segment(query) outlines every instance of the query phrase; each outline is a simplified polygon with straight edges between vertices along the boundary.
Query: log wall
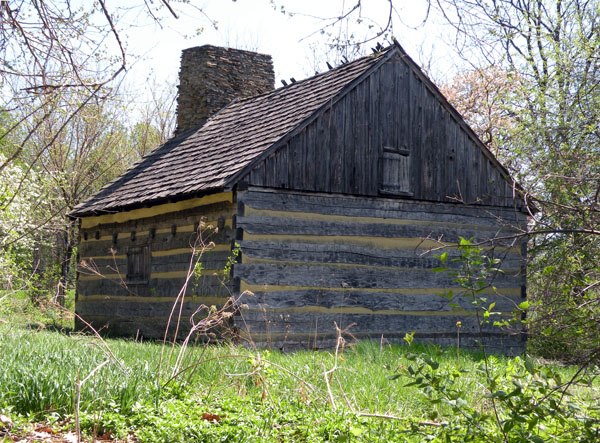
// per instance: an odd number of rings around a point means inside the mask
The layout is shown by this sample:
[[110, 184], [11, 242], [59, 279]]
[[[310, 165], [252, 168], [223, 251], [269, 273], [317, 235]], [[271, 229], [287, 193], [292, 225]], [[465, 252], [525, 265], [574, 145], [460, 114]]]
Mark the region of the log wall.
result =
[[[238, 239], [242, 250], [241, 263], [235, 265], [234, 273], [242, 291], [247, 290], [255, 294], [242, 297], [246, 306], [237, 322], [244, 329], [248, 339], [261, 344], [290, 348], [300, 346], [317, 348], [333, 345], [336, 334], [335, 325], [347, 332], [347, 337], [400, 341], [406, 333], [414, 332], [417, 340], [453, 345], [457, 340], [457, 321], [461, 322], [462, 346], [474, 346], [479, 335], [471, 298], [458, 296], [453, 307], [440, 294], [457, 286], [446, 273], [432, 272], [440, 264], [431, 249], [456, 243], [459, 236], [472, 238], [476, 241], [493, 239], [514, 232], [526, 223], [526, 217], [518, 211], [498, 208], [382, 198], [361, 198], [341, 195], [315, 194], [251, 187], [237, 195], [237, 217]], [[525, 297], [525, 279], [521, 244], [497, 240], [485, 253], [501, 259], [503, 272], [496, 274], [491, 282], [495, 288], [484, 291], [489, 303], [496, 302], [496, 310], [508, 316]], [[486, 326], [484, 333], [487, 344], [501, 352], [514, 353], [523, 350], [523, 339], [519, 329], [512, 331]], [[452, 259], [457, 253], [457, 249], [449, 246], [437, 252], [447, 251]]]
[[[76, 313], [95, 328], [112, 335], [151, 338], [162, 338], [176, 298], [185, 287], [185, 296], [180, 327], [180, 337], [189, 330], [191, 316], [201, 305], [222, 306], [232, 293], [229, 276], [222, 272], [232, 249], [234, 209], [232, 193], [223, 193], [215, 196], [127, 212], [82, 218], [76, 302]], [[141, 266], [147, 266], [145, 280], [140, 280], [140, 275], [130, 276], [132, 266]], [[137, 253], [143, 249], [147, 254], [146, 260], [132, 265], [131, 250]], [[202, 271], [188, 280], [190, 270], [197, 261], [201, 263]], [[85, 328], [84, 323], [78, 319], [75, 324], [80, 330]]]

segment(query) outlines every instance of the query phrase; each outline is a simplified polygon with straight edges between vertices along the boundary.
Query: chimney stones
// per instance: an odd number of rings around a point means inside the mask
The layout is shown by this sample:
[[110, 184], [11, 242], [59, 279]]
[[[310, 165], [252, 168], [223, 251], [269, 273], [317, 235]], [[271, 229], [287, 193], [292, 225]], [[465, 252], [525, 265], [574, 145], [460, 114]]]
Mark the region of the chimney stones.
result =
[[200, 126], [205, 123], [208, 118], [235, 99], [249, 97], [273, 90], [274, 86], [274, 74], [271, 56], [248, 51], [204, 45], [183, 50], [181, 60], [179, 79], [177, 107], [177, 126], [176, 133]]

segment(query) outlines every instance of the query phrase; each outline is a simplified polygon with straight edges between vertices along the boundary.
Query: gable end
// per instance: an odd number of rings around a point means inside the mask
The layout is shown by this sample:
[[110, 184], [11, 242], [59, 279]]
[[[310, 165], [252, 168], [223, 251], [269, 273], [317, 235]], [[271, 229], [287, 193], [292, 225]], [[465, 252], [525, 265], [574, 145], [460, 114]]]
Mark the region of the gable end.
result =
[[282, 140], [245, 168], [237, 180], [242, 180], [251, 185], [296, 190], [370, 196], [393, 196], [423, 200], [523, 208], [523, 202], [519, 197], [515, 198], [515, 187], [507, 172], [483, 144], [439, 91], [402, 50], [395, 47], [383, 60], [355, 81]]

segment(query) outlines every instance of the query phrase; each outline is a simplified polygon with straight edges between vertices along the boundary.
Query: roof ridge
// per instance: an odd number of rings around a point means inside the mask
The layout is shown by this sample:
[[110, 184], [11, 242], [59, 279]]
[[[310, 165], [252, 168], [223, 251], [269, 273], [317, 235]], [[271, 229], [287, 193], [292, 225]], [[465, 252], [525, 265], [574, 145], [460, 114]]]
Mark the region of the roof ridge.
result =
[[304, 83], [308, 82], [327, 75], [332, 75], [337, 71], [358, 64], [364, 60], [382, 57], [384, 55], [389, 51], [394, 49], [396, 45], [392, 44], [376, 53], [367, 54], [351, 61], [344, 63], [327, 70], [294, 82], [285, 86], [281, 86], [267, 92], [249, 97], [237, 98], [228, 105], [221, 109], [224, 109], [235, 103], [240, 103], [253, 100], [257, 98], [280, 92], [284, 90], [289, 90], [290, 88], [299, 87]]

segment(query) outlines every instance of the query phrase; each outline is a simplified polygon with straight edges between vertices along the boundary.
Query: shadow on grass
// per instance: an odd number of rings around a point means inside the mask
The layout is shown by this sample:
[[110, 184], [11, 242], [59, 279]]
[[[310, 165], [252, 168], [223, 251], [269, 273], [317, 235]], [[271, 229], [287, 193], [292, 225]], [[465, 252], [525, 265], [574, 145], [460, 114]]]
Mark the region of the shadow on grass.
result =
[[74, 331], [74, 327], [53, 322], [45, 322], [41, 323], [37, 322], [30, 322], [25, 325], [25, 329], [38, 331], [42, 330], [61, 333], [61, 334], [68, 335], [72, 334]]

